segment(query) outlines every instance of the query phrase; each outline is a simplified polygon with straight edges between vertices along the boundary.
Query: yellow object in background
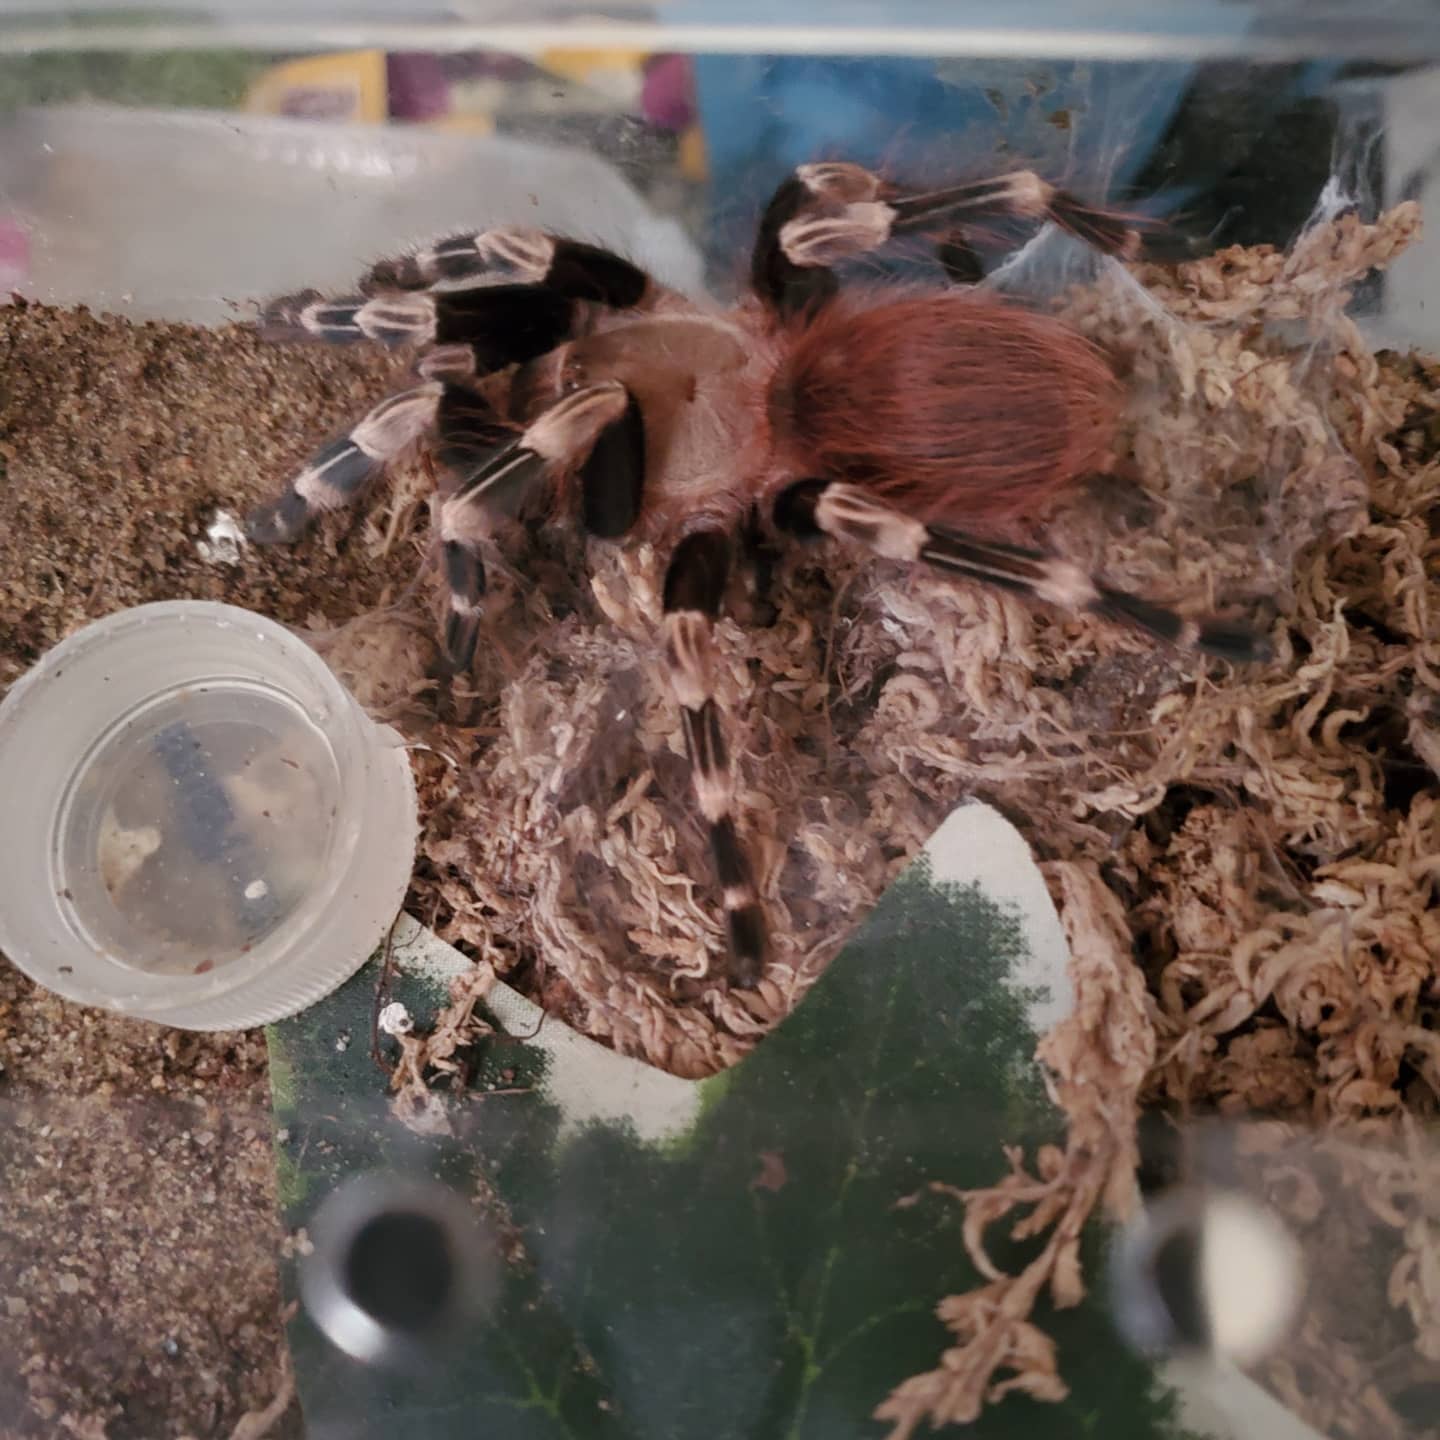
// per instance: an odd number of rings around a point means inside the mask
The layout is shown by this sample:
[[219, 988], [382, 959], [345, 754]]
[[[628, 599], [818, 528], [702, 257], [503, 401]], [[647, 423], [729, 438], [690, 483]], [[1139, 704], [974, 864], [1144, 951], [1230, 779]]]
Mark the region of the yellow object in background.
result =
[[552, 48], [542, 51], [537, 57], [538, 63], [551, 72], [579, 82], [591, 81], [597, 72], [613, 71], [641, 73], [650, 53], [646, 51], [615, 48], [584, 49]]
[[556, 48], [544, 50], [536, 56], [536, 62], [549, 73], [585, 86], [597, 94], [605, 96], [628, 107], [638, 104], [644, 81], [644, 65], [649, 56], [645, 51], [614, 48], [592, 49], [575, 49]]
[[379, 49], [308, 57], [276, 65], [253, 84], [242, 108], [251, 113], [348, 123], [382, 123], [388, 118], [389, 102], [386, 53]]
[[697, 183], [703, 183], [708, 177], [708, 157], [703, 130], [699, 124], [692, 124], [680, 134], [678, 161], [682, 178]]
[[[389, 120], [392, 101], [405, 105], [404, 93], [392, 95], [386, 51], [376, 49], [310, 56], [279, 63], [265, 72], [250, 88], [241, 107], [249, 113], [342, 123], [383, 123]], [[556, 78], [582, 87], [603, 107], [608, 103], [629, 114], [641, 109], [647, 64], [655, 57], [640, 49], [606, 48], [584, 49], [552, 48], [536, 56], [534, 62]], [[492, 135], [502, 126], [506, 104], [506, 81], [493, 77], [451, 82], [446, 86], [448, 113], [427, 115], [420, 123], [439, 131], [476, 136]], [[705, 138], [699, 123], [692, 123], [678, 135], [678, 168], [683, 179], [699, 184], [708, 178]], [[397, 90], [403, 93], [404, 83], [397, 80]]]

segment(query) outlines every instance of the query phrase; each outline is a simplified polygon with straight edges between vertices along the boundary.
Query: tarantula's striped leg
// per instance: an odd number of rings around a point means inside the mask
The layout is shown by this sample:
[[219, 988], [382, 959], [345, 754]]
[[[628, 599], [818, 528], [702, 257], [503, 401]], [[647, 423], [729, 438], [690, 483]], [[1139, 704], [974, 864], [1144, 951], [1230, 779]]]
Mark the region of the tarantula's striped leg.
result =
[[711, 851], [721, 889], [734, 979], [745, 986], [758, 980], [765, 964], [766, 928], [750, 859], [739, 837], [734, 814], [734, 789], [726, 721], [714, 692], [713, 624], [720, 610], [731, 564], [731, 540], [720, 530], [701, 530], [688, 535], [676, 546], [667, 568], [664, 585], [665, 658], [671, 687], [679, 704], [697, 804], [708, 829]]
[[834, 162], [803, 165], [777, 189], [762, 218], [752, 262], [752, 283], [760, 297], [787, 315], [828, 300], [838, 286], [829, 266], [878, 250], [895, 238], [909, 234], [933, 235], [942, 240], [941, 261], [952, 271], [957, 263], [969, 279], [974, 261], [955, 229], [1001, 218], [1054, 222], [1106, 254], [1128, 256], [1139, 252], [1138, 219], [1089, 205], [1028, 171], [909, 195], [859, 165]]
[[343, 344], [369, 340], [391, 347], [406, 345], [434, 347], [421, 362], [421, 369], [437, 353], [470, 352], [469, 375], [480, 376], [540, 357], [574, 334], [582, 303], [549, 289], [525, 285], [496, 285], [447, 292], [325, 298], [312, 291], [271, 301], [260, 319], [260, 332], [265, 339]]
[[481, 465], [440, 507], [439, 529], [449, 601], [445, 630], [446, 657], [456, 670], [467, 669], [474, 658], [486, 581], [481, 552], [498, 516], [514, 514], [540, 486], [565, 474], [578, 471], [584, 524], [589, 533], [612, 539], [626, 532], [639, 513], [644, 469], [644, 426], [638, 406], [622, 384], [611, 380], [572, 392], [545, 411], [518, 436]]
[[645, 271], [605, 249], [529, 227], [508, 226], [449, 236], [426, 244], [409, 254], [378, 261], [361, 280], [360, 288], [365, 294], [426, 290], [443, 283], [506, 283], [541, 287], [568, 299], [594, 302], [613, 308], [627, 309], [639, 306], [653, 285]]
[[344, 507], [358, 499], [390, 460], [436, 425], [447, 387], [435, 380], [387, 398], [362, 418], [349, 432], [319, 450], [276, 499], [256, 508], [246, 520], [249, 537], [261, 545], [293, 542], [319, 513]]
[[782, 493], [775, 505], [775, 520], [781, 528], [797, 535], [826, 535], [855, 544], [885, 558], [928, 564], [944, 571], [1032, 597], [1044, 603], [1134, 626], [1164, 641], [1239, 663], [1262, 658], [1265, 648], [1260, 637], [1247, 628], [1212, 618], [1188, 619], [1165, 607], [1104, 585], [1075, 564], [1034, 549], [976, 537], [948, 526], [928, 525], [878, 501], [856, 486], [820, 481], [802, 481]]
[[448, 354], [435, 350], [435, 376], [418, 387], [386, 398], [347, 432], [318, 451], [275, 499], [256, 508], [247, 519], [247, 534], [258, 544], [285, 544], [296, 540], [319, 514], [347, 506], [359, 499], [389, 463], [421, 436], [434, 436], [437, 457], [451, 469], [471, 471], [478, 460], [513, 435], [513, 429], [501, 422], [488, 404], [475, 392], [446, 383], [440, 378]]

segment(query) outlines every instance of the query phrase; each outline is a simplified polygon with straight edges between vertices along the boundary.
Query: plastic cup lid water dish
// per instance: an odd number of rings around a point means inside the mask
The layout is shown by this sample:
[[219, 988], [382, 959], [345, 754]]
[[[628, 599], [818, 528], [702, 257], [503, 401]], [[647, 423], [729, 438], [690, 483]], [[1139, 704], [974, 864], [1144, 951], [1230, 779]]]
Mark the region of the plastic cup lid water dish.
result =
[[405, 898], [418, 831], [416, 796], [408, 759], [394, 732], [373, 723], [314, 651], [278, 623], [227, 604], [183, 601], [144, 605], [108, 617], [68, 637], [12, 688], [0, 710], [0, 952], [40, 984], [70, 999], [189, 1029], [237, 1028], [265, 1023], [303, 1009], [355, 973], [382, 940]]

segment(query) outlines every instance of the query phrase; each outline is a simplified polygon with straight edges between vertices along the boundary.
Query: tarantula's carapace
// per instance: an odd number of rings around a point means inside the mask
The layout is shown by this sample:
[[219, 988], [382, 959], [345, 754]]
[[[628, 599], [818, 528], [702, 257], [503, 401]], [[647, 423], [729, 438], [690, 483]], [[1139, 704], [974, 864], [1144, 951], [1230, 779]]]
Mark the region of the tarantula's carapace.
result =
[[[766, 961], [765, 909], [735, 810], [728, 724], [714, 693], [712, 634], [745, 533], [782, 540], [825, 539], [1144, 629], [1162, 641], [1242, 662], [1258, 648], [1249, 631], [1214, 619], [1193, 619], [1113, 588], [1053, 554], [997, 538], [1009, 521], [1041, 518], [1045, 503], [1070, 482], [1109, 467], [1121, 392], [1104, 355], [1066, 325], [961, 283], [975, 276], [964, 230], [1001, 218], [1057, 223], [1111, 256], [1133, 253], [1140, 240], [1126, 217], [1084, 204], [1028, 172], [922, 193], [903, 191], [854, 164], [802, 166], [766, 207], [751, 267], [752, 293], [734, 308], [702, 305], [666, 289], [624, 259], [585, 243], [516, 226], [457, 235], [375, 265], [352, 296], [329, 299], [311, 291], [271, 303], [262, 322], [269, 335], [340, 343], [363, 340], [416, 348], [416, 387], [388, 398], [322, 451], [249, 524], [256, 541], [292, 541], [315, 514], [353, 502], [391, 461], [418, 442], [429, 447], [440, 469], [438, 547], [449, 597], [444, 642], [450, 666], [468, 668], [482, 632], [486, 561], [507, 516], [537, 512], [610, 544], [649, 542], [666, 558], [661, 644], [724, 903], [734, 983], [754, 983]], [[909, 235], [934, 239], [951, 285], [843, 288], [836, 268]]]

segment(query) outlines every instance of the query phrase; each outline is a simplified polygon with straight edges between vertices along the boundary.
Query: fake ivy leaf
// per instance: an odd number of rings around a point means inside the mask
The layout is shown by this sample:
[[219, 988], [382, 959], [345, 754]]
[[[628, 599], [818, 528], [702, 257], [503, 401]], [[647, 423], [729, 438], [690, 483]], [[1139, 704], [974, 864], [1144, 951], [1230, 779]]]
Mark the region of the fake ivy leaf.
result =
[[[794, 1014], [736, 1069], [693, 1087], [606, 1055], [619, 1092], [632, 1083], [636, 1118], [651, 1079], [699, 1101], [679, 1136], [647, 1140], [639, 1118], [576, 1123], [563, 1102], [563, 1052], [487, 1041], [490, 1084], [502, 1069], [506, 1090], [536, 1084], [533, 1093], [470, 1098], [456, 1107], [455, 1135], [422, 1140], [390, 1118], [367, 1046], [373, 967], [328, 1000], [271, 1031], [283, 1199], [291, 1229], [305, 1225], [328, 1190], [347, 1175], [376, 1167], [435, 1176], [466, 1194], [498, 1198], [509, 1224], [505, 1279], [487, 1320], [455, 1339], [442, 1364], [410, 1377], [369, 1370], [332, 1349], [302, 1313], [291, 1327], [298, 1385], [312, 1435], [656, 1440], [843, 1440], [887, 1434], [872, 1412], [898, 1383], [933, 1368], [951, 1338], [935, 1313], [940, 1301], [983, 1284], [965, 1257], [956, 1202], [927, 1189], [933, 1180], [964, 1189], [992, 1185], [1004, 1172], [1003, 1145], [1054, 1142], [1062, 1132], [1033, 1062], [1034, 925], [981, 886], [938, 879], [928, 852], [908, 868]], [[971, 1431], [985, 1437], [1106, 1434], [1107, 1439], [1175, 1436], [1172, 1399], [1117, 1338], [1095, 1298], [1066, 1313], [1040, 1308], [1033, 1319], [1056, 1343], [1069, 1397], [1051, 1404], [1017, 1393], [984, 1411]], [[989, 1238], [992, 1259], [1015, 1272], [1043, 1241], [1009, 1245], [999, 1226]], [[414, 975], [396, 995], [420, 1014], [439, 997]], [[358, 1039], [337, 1053], [342, 1031]]]

